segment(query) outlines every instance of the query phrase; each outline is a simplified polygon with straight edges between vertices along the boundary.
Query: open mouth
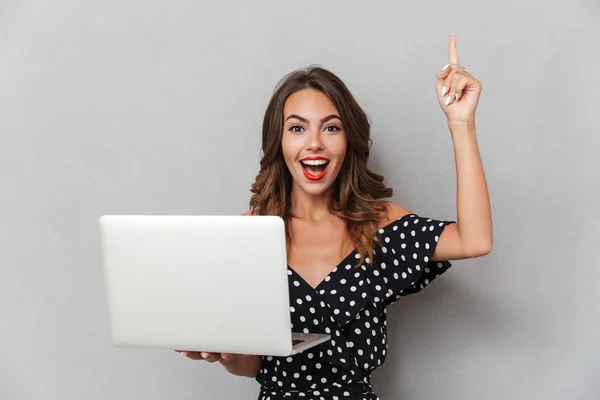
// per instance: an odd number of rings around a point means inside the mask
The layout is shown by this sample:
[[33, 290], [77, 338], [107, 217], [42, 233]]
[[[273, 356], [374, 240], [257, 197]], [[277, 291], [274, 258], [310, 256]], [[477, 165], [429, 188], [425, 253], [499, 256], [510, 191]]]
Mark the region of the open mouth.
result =
[[318, 180], [322, 179], [325, 175], [328, 169], [329, 164], [329, 160], [325, 159], [305, 159], [300, 161], [304, 174], [308, 180]]

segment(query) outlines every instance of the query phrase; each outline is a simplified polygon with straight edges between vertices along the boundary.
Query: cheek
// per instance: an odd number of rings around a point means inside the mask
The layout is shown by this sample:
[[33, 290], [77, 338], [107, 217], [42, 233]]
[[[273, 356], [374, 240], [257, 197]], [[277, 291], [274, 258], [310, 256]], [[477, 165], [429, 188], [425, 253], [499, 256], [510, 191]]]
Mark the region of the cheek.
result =
[[287, 139], [285, 134], [282, 138], [281, 150], [285, 161], [288, 166], [290, 168], [290, 164], [294, 162], [296, 156], [295, 149], [295, 148], [288, 138]]
[[335, 143], [332, 143], [331, 152], [332, 150], [333, 155], [337, 158], [343, 159], [345, 157], [347, 150], [347, 142], [345, 138], [342, 140], [340, 140]]

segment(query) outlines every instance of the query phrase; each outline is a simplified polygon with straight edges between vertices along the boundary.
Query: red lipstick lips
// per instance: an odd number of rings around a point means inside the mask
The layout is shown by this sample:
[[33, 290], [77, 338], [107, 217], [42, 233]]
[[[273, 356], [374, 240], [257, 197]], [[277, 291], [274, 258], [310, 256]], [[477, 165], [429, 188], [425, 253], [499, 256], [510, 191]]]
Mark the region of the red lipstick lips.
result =
[[[304, 167], [304, 165], [302, 162], [300, 163], [302, 166], [302, 170], [306, 178], [312, 181], [318, 181], [322, 179], [326, 174], [328, 170], [329, 164], [328, 162], [327, 164], [322, 172], [317, 175], [313, 175], [308, 172]], [[301, 160], [301, 161], [310, 160], [323, 160], [330, 161], [326, 158], [322, 157], [306, 157]]]

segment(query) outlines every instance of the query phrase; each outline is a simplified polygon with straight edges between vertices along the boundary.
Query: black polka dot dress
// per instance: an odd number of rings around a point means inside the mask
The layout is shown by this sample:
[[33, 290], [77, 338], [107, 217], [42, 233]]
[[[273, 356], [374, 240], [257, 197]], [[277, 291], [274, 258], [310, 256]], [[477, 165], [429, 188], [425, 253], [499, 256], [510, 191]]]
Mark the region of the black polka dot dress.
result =
[[418, 292], [452, 265], [448, 261], [436, 262], [430, 261], [440, 234], [446, 226], [455, 221], [440, 221], [409, 214], [391, 223], [378, 231], [376, 238], [382, 247], [375, 246], [374, 260], [367, 259], [363, 265], [356, 267], [359, 256], [356, 250], [343, 259], [316, 288], [312, 287], [288, 266], [292, 331], [297, 332], [331, 334], [331, 340], [290, 357], [262, 357], [261, 369], [256, 379], [260, 384], [259, 400], [300, 399], [318, 399], [374, 400], [378, 399], [371, 385], [371, 372], [384, 363], [388, 349], [386, 325], [386, 307], [403, 296]]

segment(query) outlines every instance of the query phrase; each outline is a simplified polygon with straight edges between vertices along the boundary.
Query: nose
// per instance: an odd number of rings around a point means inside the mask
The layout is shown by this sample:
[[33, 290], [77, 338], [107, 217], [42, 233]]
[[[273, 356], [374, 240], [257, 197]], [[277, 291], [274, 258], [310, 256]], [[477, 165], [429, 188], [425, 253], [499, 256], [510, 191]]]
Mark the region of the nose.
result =
[[321, 136], [319, 131], [318, 130], [311, 132], [308, 136], [308, 144], [307, 148], [312, 151], [316, 151], [321, 150], [324, 148]]

